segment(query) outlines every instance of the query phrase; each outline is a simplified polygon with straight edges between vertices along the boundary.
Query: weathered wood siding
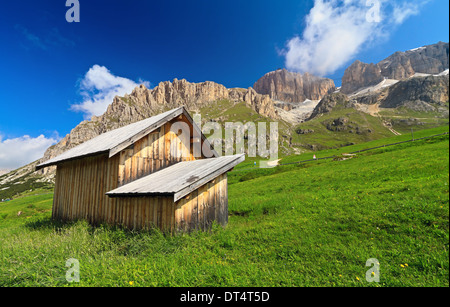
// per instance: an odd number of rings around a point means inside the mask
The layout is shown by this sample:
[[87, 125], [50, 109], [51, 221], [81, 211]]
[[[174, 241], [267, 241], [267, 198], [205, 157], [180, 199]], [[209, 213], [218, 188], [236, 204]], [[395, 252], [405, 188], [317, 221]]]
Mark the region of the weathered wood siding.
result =
[[114, 222], [116, 218], [115, 206], [116, 200], [105, 195], [106, 192], [117, 187], [117, 176], [118, 156], [108, 159], [107, 155], [96, 156], [79, 159], [58, 164], [56, 175], [52, 215], [54, 219], [69, 220], [85, 219], [94, 224], [102, 222]]
[[173, 197], [136, 197], [118, 198], [115, 207], [117, 214], [117, 218], [115, 222], [116, 225], [120, 225], [130, 229], [148, 229], [156, 227], [165, 232], [173, 232], [175, 223], [174, 222], [174, 217], [175, 205], [173, 201]]
[[[157, 171], [161, 169], [182, 161], [189, 161], [196, 160], [194, 153], [194, 143], [201, 140], [194, 139], [193, 134], [193, 128], [189, 121], [182, 115], [164, 125], [158, 130], [144, 137], [128, 148], [119, 153], [118, 180], [118, 185], [121, 186], [128, 183]], [[172, 124], [178, 121], [186, 123], [189, 127], [190, 131], [190, 135], [182, 133], [179, 136], [171, 131]]]
[[[226, 174], [220, 176], [175, 203], [172, 196], [123, 198], [110, 198], [104, 194], [114, 189], [121, 185], [182, 161], [196, 160], [193, 154], [193, 142], [191, 129], [191, 139], [183, 139], [186, 135], [179, 137], [170, 130], [171, 123], [167, 123], [158, 131], [144, 137], [135, 143], [133, 148], [127, 149], [109, 159], [107, 154], [88, 157], [60, 163], [57, 167], [52, 218], [67, 221], [82, 219], [96, 225], [103, 223], [122, 226], [133, 229], [140, 229], [155, 226], [165, 231], [201, 229], [208, 229], [214, 220], [224, 226], [228, 220], [227, 183]], [[189, 149], [183, 144], [191, 144]]]
[[227, 174], [225, 173], [204, 185], [183, 198], [176, 202], [175, 219], [175, 228], [180, 231], [199, 230], [204, 230], [209, 229], [214, 221], [225, 227], [228, 222], [228, 207]]

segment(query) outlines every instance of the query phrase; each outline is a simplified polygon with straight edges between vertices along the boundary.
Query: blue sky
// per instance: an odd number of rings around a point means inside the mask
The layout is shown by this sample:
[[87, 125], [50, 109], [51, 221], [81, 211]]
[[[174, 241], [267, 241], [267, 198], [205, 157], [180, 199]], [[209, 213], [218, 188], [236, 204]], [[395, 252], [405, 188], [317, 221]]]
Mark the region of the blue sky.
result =
[[[247, 0], [148, 1], [80, 0], [80, 22], [68, 23], [65, 18], [67, 9], [65, 0], [3, 1], [0, 11], [0, 169], [12, 169], [39, 158], [47, 147], [66, 135], [75, 126], [94, 112], [89, 106], [97, 105], [96, 113], [113, 94], [128, 91], [135, 85], [144, 83], [152, 88], [162, 81], [184, 78], [191, 82], [215, 81], [228, 87], [249, 87], [265, 73], [280, 68], [312, 73], [332, 78], [339, 85], [345, 68], [356, 59], [366, 62], [378, 62], [396, 51], [402, 51], [441, 41], [448, 42], [449, 4], [447, 0], [366, 0], [348, 0], [344, 2], [336, 0], [297, 1]], [[381, 21], [376, 24], [358, 23], [375, 2], [380, 5]], [[98, 82], [107, 83], [103, 88]]]

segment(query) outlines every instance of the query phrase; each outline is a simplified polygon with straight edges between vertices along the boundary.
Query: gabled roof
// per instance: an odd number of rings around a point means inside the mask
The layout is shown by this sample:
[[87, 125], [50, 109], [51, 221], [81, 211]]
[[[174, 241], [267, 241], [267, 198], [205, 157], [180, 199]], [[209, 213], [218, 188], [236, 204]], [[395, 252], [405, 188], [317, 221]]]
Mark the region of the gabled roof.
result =
[[166, 123], [183, 113], [191, 123], [196, 131], [209, 146], [215, 158], [219, 156], [194, 122], [192, 118], [183, 106], [172, 110], [143, 120], [108, 132], [102, 134], [73, 148], [56, 157], [39, 164], [36, 168], [36, 170], [66, 161], [94, 155], [108, 153], [110, 158], [134, 143], [146, 135], [157, 129]]
[[220, 175], [229, 171], [237, 165], [245, 160], [245, 154], [230, 156], [224, 156], [216, 158], [203, 159], [192, 161], [180, 162], [174, 165], [122, 186], [105, 194], [111, 197], [128, 197], [173, 195], [175, 202]]

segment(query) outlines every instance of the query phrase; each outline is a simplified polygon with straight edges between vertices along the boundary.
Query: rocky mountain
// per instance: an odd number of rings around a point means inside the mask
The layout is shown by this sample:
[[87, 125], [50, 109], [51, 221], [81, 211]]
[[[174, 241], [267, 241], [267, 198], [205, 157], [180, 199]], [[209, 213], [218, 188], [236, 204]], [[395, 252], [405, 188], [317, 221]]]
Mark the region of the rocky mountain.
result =
[[381, 70], [381, 75], [387, 78], [399, 80], [413, 76], [415, 73], [438, 74], [448, 68], [449, 68], [449, 44], [447, 43], [439, 42], [439, 43], [410, 50], [403, 52], [397, 52], [377, 64]]
[[342, 86], [340, 90], [342, 93], [349, 94], [353, 93], [359, 89], [377, 84], [384, 79], [402, 80], [413, 76], [417, 74], [438, 74], [449, 68], [449, 43], [438, 42], [439, 43], [409, 50], [404, 52], [397, 52], [376, 64], [368, 64], [356, 61], [346, 69], [342, 81]]
[[[134, 89], [132, 93], [121, 97], [116, 97], [102, 116], [94, 116], [89, 120], [83, 121], [57, 144], [47, 149], [41, 161], [50, 159], [86, 141], [106, 132], [144, 119], [170, 109], [176, 108], [183, 105], [191, 112], [198, 112], [201, 108], [215, 103], [220, 100], [229, 100], [235, 103], [244, 102], [260, 115], [273, 119], [278, 119], [278, 115], [273, 102], [268, 95], [258, 94], [253, 88], [245, 89], [228, 89], [224, 86], [213, 82], [191, 83], [185, 80], [177, 80], [162, 82], [153, 89], [148, 89], [143, 85]], [[51, 168], [47, 168], [40, 171], [44, 174], [55, 171]]]
[[347, 108], [353, 108], [366, 110], [370, 110], [370, 106], [375, 106], [375, 109], [383, 108], [386, 109], [393, 109], [402, 107], [419, 112], [435, 112], [439, 114], [443, 117], [448, 117], [449, 101], [449, 75], [441, 75], [415, 76], [398, 82], [390, 86], [350, 97], [342, 93], [333, 93], [326, 96], [321, 100], [312, 113], [308, 120], [315, 118], [322, 114], [330, 113], [337, 104]]
[[310, 117], [297, 125], [295, 131], [298, 135], [293, 137], [293, 142], [300, 147], [315, 150], [335, 148], [378, 139], [395, 135], [409, 134], [413, 131], [448, 125], [449, 113], [449, 73], [436, 75], [414, 76], [397, 82], [385, 87], [372, 87], [372, 91], [361, 91], [356, 95], [347, 95], [337, 91], [327, 95], [317, 104]]
[[368, 64], [357, 60], [347, 68], [342, 79], [342, 84], [340, 92], [347, 94], [352, 93], [356, 91], [361, 88], [369, 86], [375, 85], [381, 82], [385, 78], [381, 75], [381, 71], [377, 64]]
[[415, 77], [397, 83], [388, 88], [386, 97], [380, 98], [380, 107], [385, 108], [389, 108], [406, 107], [412, 110], [422, 112], [437, 111], [441, 108], [441, 112], [448, 111], [449, 93], [449, 75], [443, 76], [435, 76]]
[[333, 93], [325, 96], [319, 103], [313, 111], [311, 115], [308, 119], [309, 120], [310, 120], [322, 114], [331, 112], [335, 106], [339, 104], [345, 107], [350, 108], [355, 106], [349, 101], [347, 95], [340, 93]]
[[290, 103], [295, 103], [302, 102], [308, 99], [311, 100], [319, 100], [327, 94], [335, 90], [335, 86], [334, 81], [330, 79], [317, 77], [307, 73], [301, 74], [287, 71], [286, 69], [280, 69], [275, 71], [267, 73], [256, 82], [253, 87], [257, 93], [267, 95], [274, 100]]

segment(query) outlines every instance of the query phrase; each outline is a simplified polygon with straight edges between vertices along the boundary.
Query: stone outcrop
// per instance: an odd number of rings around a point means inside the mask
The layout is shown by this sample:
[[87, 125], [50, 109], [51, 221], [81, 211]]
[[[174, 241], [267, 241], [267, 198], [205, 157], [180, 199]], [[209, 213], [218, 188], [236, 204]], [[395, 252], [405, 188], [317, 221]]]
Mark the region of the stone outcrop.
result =
[[337, 105], [347, 108], [353, 107], [352, 102], [349, 101], [347, 96], [341, 93], [331, 93], [333, 94], [326, 95], [319, 103], [315, 108], [308, 120], [310, 120], [322, 114], [331, 112]]
[[327, 94], [335, 90], [335, 85], [333, 80], [314, 76], [308, 73], [302, 74], [290, 72], [285, 69], [280, 69], [266, 74], [255, 83], [253, 87], [258, 94], [268, 95], [271, 99], [290, 103], [301, 102], [305, 101], [306, 99], [313, 100], [319, 100]]
[[262, 115], [273, 119], [277, 119], [278, 117], [277, 113], [274, 107], [274, 101], [267, 95], [262, 95], [257, 93], [253, 88], [249, 88], [243, 97], [243, 101], [250, 105], [256, 112]]
[[361, 62], [358, 60], [351, 65], [346, 69], [344, 75], [342, 79], [342, 86], [340, 92], [348, 94], [354, 92], [361, 88], [369, 86], [375, 85], [381, 82], [385, 78], [381, 75], [381, 71], [377, 65], [373, 64], [368, 64]]
[[416, 77], [405, 80], [398, 83], [389, 88], [387, 94], [380, 102], [380, 107], [387, 108], [394, 108], [403, 106], [416, 111], [432, 111], [437, 110], [436, 108], [448, 108], [449, 96], [449, 75], [444, 76], [438, 76]]
[[348, 94], [353, 93], [359, 89], [377, 84], [384, 79], [402, 80], [413, 76], [418, 73], [425, 74], [438, 74], [449, 68], [449, 43], [438, 42], [439, 43], [418, 48], [402, 52], [397, 52], [376, 64], [368, 64], [356, 61], [346, 69], [342, 82], [341, 92]]
[[438, 74], [448, 68], [449, 68], [449, 44], [447, 43], [439, 42], [439, 43], [410, 50], [403, 52], [397, 52], [377, 64], [381, 70], [381, 74], [386, 78], [399, 80], [413, 76], [415, 73]]
[[370, 92], [345, 99], [343, 94], [337, 95], [337, 93], [325, 97], [319, 103], [315, 109], [310, 119], [316, 117], [320, 114], [329, 112], [339, 103], [349, 106], [374, 105], [381, 108], [393, 108], [404, 107], [419, 112], [435, 112], [440, 113], [442, 117], [448, 117], [449, 91], [449, 75], [430, 75], [428, 76], [416, 76], [400, 81], [389, 87], [384, 88], [378, 91]]

